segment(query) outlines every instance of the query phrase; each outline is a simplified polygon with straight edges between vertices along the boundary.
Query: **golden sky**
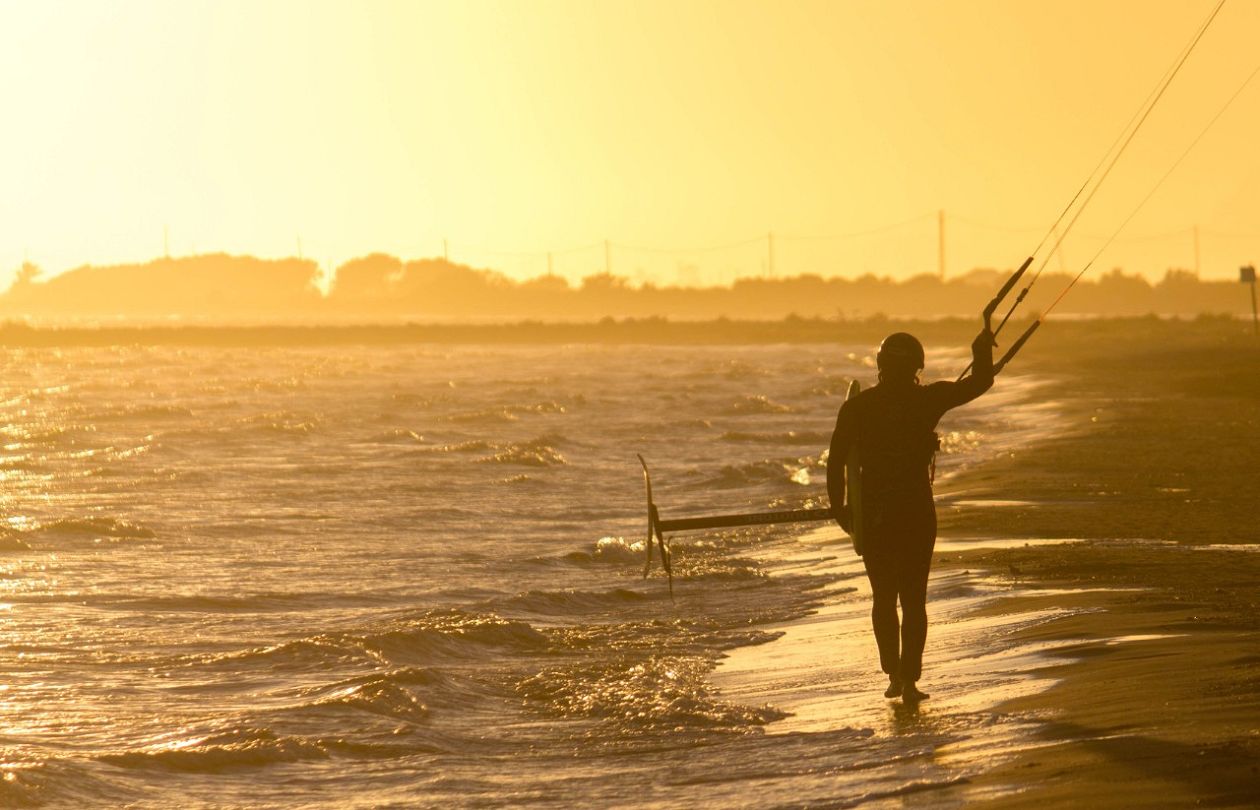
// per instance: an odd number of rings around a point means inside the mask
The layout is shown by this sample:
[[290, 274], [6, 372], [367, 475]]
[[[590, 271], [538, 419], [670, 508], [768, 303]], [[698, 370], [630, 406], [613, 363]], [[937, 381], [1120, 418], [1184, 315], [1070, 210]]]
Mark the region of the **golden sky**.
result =
[[[546, 271], [545, 251], [597, 246], [555, 256], [555, 270], [575, 278], [604, 268], [604, 239], [611, 239], [613, 272], [660, 281], [725, 281], [766, 270], [766, 242], [690, 254], [674, 247], [722, 245], [776, 234], [776, 271], [903, 276], [937, 269], [936, 210], [945, 209], [948, 270], [1015, 265], [1031, 249], [1208, 13], [1216, 0], [1008, 0], [777, 2], [524, 2], [286, 2], [15, 2], [0, 0], [0, 282], [27, 257], [51, 273], [82, 264], [143, 260], [162, 254], [165, 227], [172, 255], [221, 250], [277, 258], [302, 252], [325, 265], [377, 250], [408, 257], [440, 255], [446, 237], [453, 258], [523, 277]], [[1200, 226], [1204, 277], [1233, 277], [1239, 264], [1260, 261], [1260, 78], [1255, 80], [1099, 262], [1155, 275], [1194, 263], [1193, 225]], [[1141, 199], [1258, 64], [1260, 1], [1230, 0], [1065, 246], [1064, 266], [1076, 270]], [[909, 222], [871, 236], [805, 240], [793, 236], [834, 236]]]

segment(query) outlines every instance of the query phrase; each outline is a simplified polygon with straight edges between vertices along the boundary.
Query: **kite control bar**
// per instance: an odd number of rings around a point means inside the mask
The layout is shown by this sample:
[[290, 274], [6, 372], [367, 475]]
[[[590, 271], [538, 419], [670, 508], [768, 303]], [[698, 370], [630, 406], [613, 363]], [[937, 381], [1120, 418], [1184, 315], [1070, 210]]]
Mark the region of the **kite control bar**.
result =
[[648, 531], [646, 543], [646, 559], [643, 576], [647, 576], [650, 570], [654, 537], [659, 548], [663, 567], [668, 576], [671, 598], [673, 593], [672, 580], [672, 565], [670, 549], [664, 533], [671, 532], [744, 526], [826, 521], [834, 519], [833, 510], [828, 507], [770, 512], [732, 514], [662, 520], [653, 499], [651, 478], [645, 461], [640, 453], [638, 457], [643, 468], [648, 510]]
[[1001, 372], [1006, 365], [1022, 347], [1041, 324], [1042, 320], [1038, 318], [1031, 323], [1031, 324], [1011, 346], [1007, 351], [994, 366], [993, 371], [995, 375]]
[[[996, 336], [1006, 324], [1014, 310], [1024, 299], [1031, 288], [1031, 283], [1022, 289], [1012, 305], [995, 329], [992, 325], [992, 318], [999, 306], [1034, 261], [1034, 257], [1029, 256], [1008, 279], [986, 306], [982, 313], [985, 328], [993, 338], [993, 345], [996, 346]], [[1023, 337], [994, 370], [995, 374], [1010, 360], [1027, 339], [1030, 333]], [[962, 380], [974, 366], [970, 362], [957, 379]]]
[[1034, 257], [1029, 256], [1000, 289], [983, 311], [983, 316], [986, 329], [996, 336], [1005, 324], [1014, 308], [1022, 301], [1028, 292], [1028, 288], [1024, 289], [1018, 296], [1013, 306], [995, 330], [992, 326], [991, 319], [997, 308], [1034, 261]]

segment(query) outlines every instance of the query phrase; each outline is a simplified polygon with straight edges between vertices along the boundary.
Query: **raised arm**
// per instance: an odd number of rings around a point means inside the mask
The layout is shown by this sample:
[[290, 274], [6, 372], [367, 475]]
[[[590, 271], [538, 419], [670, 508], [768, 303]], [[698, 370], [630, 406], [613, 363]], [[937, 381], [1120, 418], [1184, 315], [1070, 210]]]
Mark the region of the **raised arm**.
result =
[[929, 387], [938, 400], [938, 404], [942, 413], [971, 401], [978, 397], [990, 389], [994, 383], [993, 360], [994, 339], [992, 333], [984, 328], [971, 344], [973, 361], [971, 373], [957, 382], [942, 382], [934, 383]]

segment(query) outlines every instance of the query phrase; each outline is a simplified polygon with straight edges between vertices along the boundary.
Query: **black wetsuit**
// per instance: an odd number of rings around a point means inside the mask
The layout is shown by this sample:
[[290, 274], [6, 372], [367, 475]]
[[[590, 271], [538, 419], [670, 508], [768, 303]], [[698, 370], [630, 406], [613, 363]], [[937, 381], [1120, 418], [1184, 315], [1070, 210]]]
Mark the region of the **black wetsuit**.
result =
[[[930, 472], [937, 439], [934, 428], [945, 412], [976, 398], [993, 386], [992, 347], [986, 334], [973, 343], [973, 373], [959, 382], [938, 382], [923, 387], [912, 381], [896, 384], [882, 382], [846, 401], [840, 409], [830, 447], [827, 484], [832, 505], [844, 503], [844, 466], [850, 450], [856, 443], [862, 468], [864, 563], [874, 596], [872, 619], [883, 671], [912, 683], [920, 678], [927, 629], [926, 588], [936, 534], [936, 520]], [[897, 609], [900, 598], [902, 618], [899, 624]]]

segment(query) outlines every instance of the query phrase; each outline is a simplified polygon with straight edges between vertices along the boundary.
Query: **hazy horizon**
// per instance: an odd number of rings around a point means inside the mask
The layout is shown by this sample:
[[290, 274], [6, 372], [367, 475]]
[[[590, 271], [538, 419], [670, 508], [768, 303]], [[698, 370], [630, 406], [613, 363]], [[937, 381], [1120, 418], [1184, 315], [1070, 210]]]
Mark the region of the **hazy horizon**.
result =
[[[774, 232], [777, 272], [789, 275], [835, 265], [904, 278], [937, 268], [937, 213], [946, 212], [946, 272], [1017, 263], [1031, 249], [1209, 10], [1209, 3], [966, 2], [636, 3], [165, 3], [136, 0], [125, 3], [7, 4], [0, 9], [0, 68], [32, 80], [7, 84], [0, 98], [15, 117], [0, 149], [1, 285], [28, 259], [52, 275], [89, 263], [110, 265], [213, 251], [271, 257], [306, 256], [327, 268], [376, 250], [399, 256], [443, 256], [520, 280], [546, 273], [549, 250], [557, 273], [573, 279], [604, 268], [603, 241], [612, 240], [614, 273], [657, 283], [724, 281], [767, 273], [766, 234]], [[1154, 280], [1168, 267], [1195, 268], [1197, 251], [1204, 278], [1225, 278], [1260, 254], [1260, 170], [1251, 135], [1260, 123], [1259, 87], [1251, 85], [1107, 251], [1103, 267], [1121, 266]], [[1228, 4], [1064, 245], [1063, 269], [1079, 270], [1251, 71], [1260, 4]]]
[[[634, 318], [773, 320], [786, 317], [861, 319], [876, 316], [929, 319], [945, 316], [974, 317], [1014, 268], [978, 268], [943, 279], [929, 272], [898, 280], [886, 274], [850, 277], [812, 273], [739, 278], [722, 285], [655, 284], [613, 273], [595, 272], [574, 283], [556, 274], [518, 281], [501, 272], [437, 259], [404, 259], [376, 252], [341, 264], [331, 277], [311, 259], [272, 260], [223, 254], [154, 259], [146, 263], [78, 268], [50, 278], [28, 263], [12, 286], [0, 294], [0, 316], [39, 323], [188, 321], [198, 323], [392, 323], [414, 320], [439, 323], [572, 322]], [[1060, 314], [1096, 316], [1246, 314], [1251, 310], [1248, 289], [1234, 280], [1204, 280], [1185, 269], [1171, 269], [1153, 283], [1138, 275], [1100, 268], [1082, 280], [1061, 306]], [[1071, 276], [1048, 264], [1020, 310], [1020, 317], [1039, 312], [1070, 282]]]

